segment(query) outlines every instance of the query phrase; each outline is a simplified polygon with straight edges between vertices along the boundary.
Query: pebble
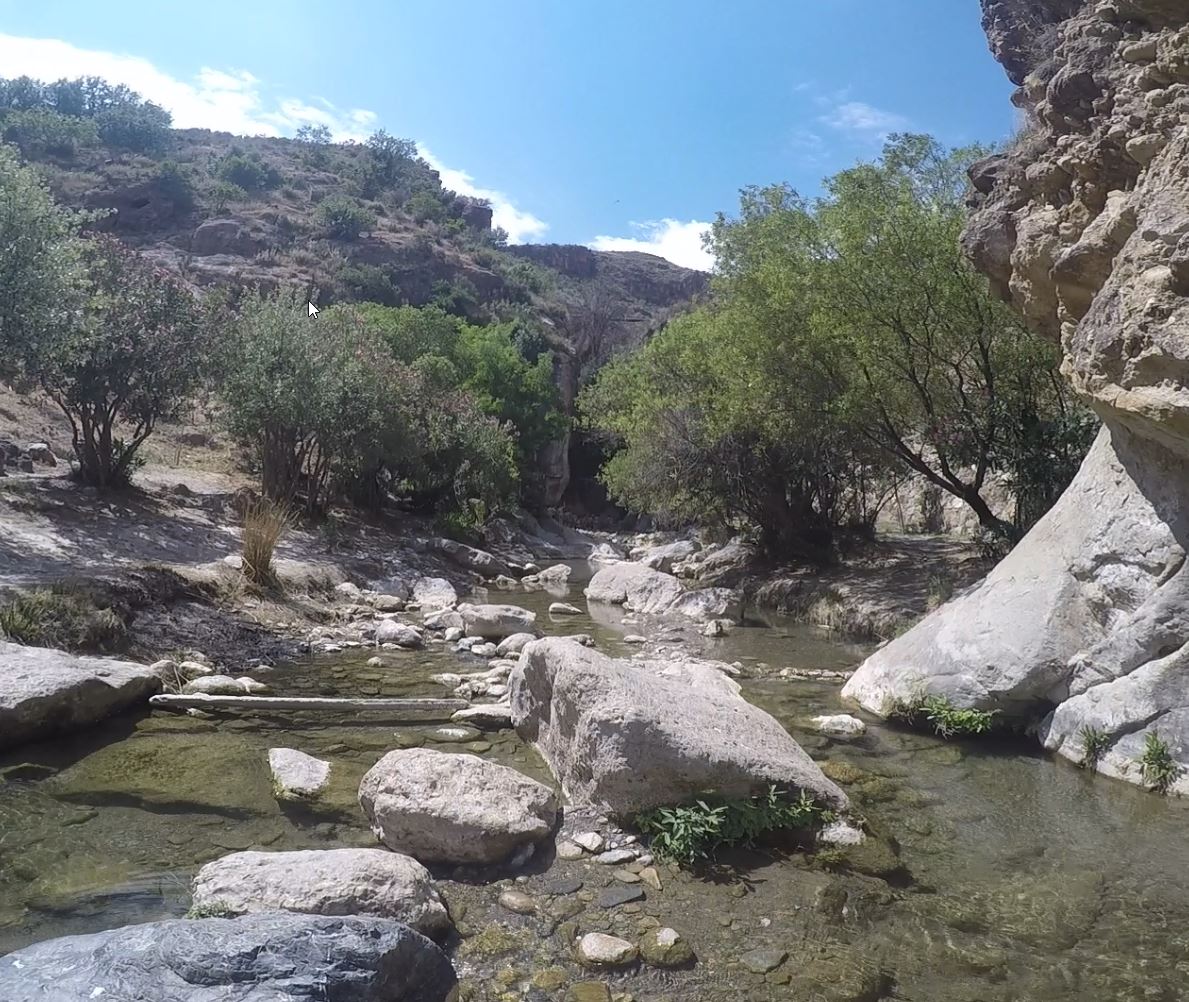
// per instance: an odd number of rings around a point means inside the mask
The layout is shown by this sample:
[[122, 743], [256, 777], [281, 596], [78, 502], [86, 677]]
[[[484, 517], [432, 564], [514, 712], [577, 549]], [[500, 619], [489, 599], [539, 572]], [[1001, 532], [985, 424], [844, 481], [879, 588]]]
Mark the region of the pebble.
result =
[[556, 851], [557, 858], [567, 861], [573, 861], [583, 858], [584, 852], [581, 847], [570, 841], [566, 840], [557, 842]]
[[634, 961], [638, 955], [638, 948], [627, 940], [601, 933], [588, 933], [579, 940], [577, 948], [577, 956], [581, 963], [597, 966], [623, 966]]
[[371, 657], [366, 662], [367, 666], [372, 667], [382, 667], [384, 663], [381, 658], [377, 657]]
[[645, 933], [641, 940], [640, 949], [646, 962], [659, 967], [678, 967], [686, 964], [694, 958], [693, 951], [685, 940], [673, 928], [663, 927]]
[[645, 899], [645, 891], [638, 885], [613, 884], [603, 889], [598, 896], [597, 903], [601, 908], [613, 908], [633, 902]]
[[583, 880], [576, 877], [559, 877], [544, 883], [544, 889], [546, 893], [558, 896], [566, 896], [575, 894], [583, 888]]
[[529, 915], [536, 913], [536, 904], [532, 897], [523, 891], [515, 890], [506, 890], [499, 895], [498, 902], [502, 907], [514, 913], [522, 915]]
[[554, 602], [549, 607], [548, 611], [550, 615], [582, 615], [582, 610], [571, 604], [562, 602]]
[[622, 637], [622, 642], [626, 644], [637, 645], [645, 644], [647, 640], [644, 636], [633, 634], [629, 634]]
[[600, 853], [593, 858], [595, 862], [606, 865], [613, 865], [617, 866], [626, 863], [635, 859], [636, 855], [633, 851], [626, 849], [614, 849]]
[[768, 948], [766, 949], [756, 949], [744, 954], [740, 958], [741, 963], [751, 972], [757, 974], [766, 974], [780, 966], [787, 959], [788, 955], [786, 951], [776, 948]]
[[457, 726], [442, 726], [426, 734], [428, 740], [438, 743], [462, 743], [475, 741], [481, 739], [481, 732], [473, 728]]
[[640, 880], [655, 891], [662, 891], [662, 884], [658, 872], [655, 868], [650, 866], [640, 871], [639, 876]]
[[590, 853], [598, 853], [604, 846], [605, 842], [602, 836], [597, 832], [592, 831], [580, 833], [574, 836], [572, 840], [574, 843]]
[[625, 869], [618, 869], [613, 872], [612, 876], [617, 880], [625, 884], [635, 884], [641, 882], [641, 876], [638, 874]]

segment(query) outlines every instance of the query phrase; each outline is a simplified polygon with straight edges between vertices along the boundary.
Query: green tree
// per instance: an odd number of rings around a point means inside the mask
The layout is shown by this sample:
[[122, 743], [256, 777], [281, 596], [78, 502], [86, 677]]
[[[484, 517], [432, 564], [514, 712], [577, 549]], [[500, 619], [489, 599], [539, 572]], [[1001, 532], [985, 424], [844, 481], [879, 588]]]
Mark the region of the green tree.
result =
[[25, 373], [32, 374], [70, 421], [80, 476], [87, 483], [104, 488], [126, 484], [138, 458], [137, 453], [159, 421], [173, 416], [203, 375], [208, 355], [207, 330], [195, 300], [182, 284], [113, 238], [95, 235], [82, 244], [87, 273], [85, 306], [57, 331], [49, 350], [24, 360]]
[[216, 163], [213, 172], [216, 178], [235, 185], [249, 193], [258, 193], [277, 187], [283, 181], [280, 173], [256, 152], [247, 153], [234, 147]]
[[124, 104], [101, 110], [95, 116], [99, 139], [108, 146], [135, 152], [150, 153], [160, 152], [168, 146], [172, 118], [169, 112], [152, 102], [137, 104]]
[[36, 172], [22, 165], [13, 148], [0, 144], [0, 329], [0, 379], [11, 381], [24, 373], [27, 364], [49, 354], [51, 341], [69, 321], [79, 305], [82, 273], [76, 231], [81, 218], [58, 206]]
[[27, 159], [39, 159], [48, 155], [70, 158], [81, 148], [92, 146], [98, 142], [98, 133], [94, 122], [60, 114], [47, 108], [35, 108], [30, 110], [14, 111], [6, 115], [0, 123], [0, 132], [5, 140], [16, 145]]

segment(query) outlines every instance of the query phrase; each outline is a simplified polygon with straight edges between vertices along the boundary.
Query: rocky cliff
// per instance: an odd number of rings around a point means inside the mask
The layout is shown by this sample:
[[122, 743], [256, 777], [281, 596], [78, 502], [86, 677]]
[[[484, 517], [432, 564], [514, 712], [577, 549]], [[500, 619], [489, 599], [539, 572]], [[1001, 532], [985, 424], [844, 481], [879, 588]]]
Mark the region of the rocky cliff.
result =
[[1189, 765], [1189, 444], [1189, 3], [1180, 0], [983, 0], [984, 24], [994, 53], [1019, 87], [1012, 99], [1026, 119], [1011, 148], [973, 168], [973, 211], [963, 242], [976, 264], [1034, 327], [1061, 341], [1064, 373], [1103, 419], [1103, 429], [1077, 478], [1057, 505], [986, 579], [867, 660], [843, 693], [879, 714], [927, 693], [941, 695], [956, 705], [998, 711], [1000, 720], [1030, 725], [1047, 746], [1076, 761], [1085, 758], [1089, 741], [1104, 773], [1155, 786], [1139, 762], [1151, 735], [1168, 747], [1180, 788], [1189, 790], [1183, 766]]

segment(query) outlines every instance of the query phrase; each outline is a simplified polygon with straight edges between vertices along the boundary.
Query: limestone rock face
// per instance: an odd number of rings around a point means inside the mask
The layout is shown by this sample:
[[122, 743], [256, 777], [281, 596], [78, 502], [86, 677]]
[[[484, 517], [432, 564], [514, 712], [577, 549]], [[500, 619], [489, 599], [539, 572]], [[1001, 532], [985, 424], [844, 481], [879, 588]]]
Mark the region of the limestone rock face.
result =
[[430, 940], [397, 921], [363, 916], [329, 917], [276, 912], [229, 918], [160, 921], [43, 941], [0, 959], [0, 997], [9, 1002], [90, 1002], [102, 998], [172, 1002], [252, 1002], [270, 999], [334, 999], [338, 1002], [445, 1002], [455, 987], [456, 977], [448, 957]]
[[724, 676], [721, 684], [706, 678], [707, 665], [693, 665], [672, 675], [661, 675], [656, 665], [639, 666], [629, 661], [616, 661], [569, 641], [550, 637], [528, 645], [511, 677], [512, 721], [523, 738], [533, 743], [560, 782], [569, 800], [623, 816], [654, 807], [680, 803], [708, 790], [733, 798], [765, 793], [772, 784], [787, 790], [803, 790], [834, 807], [846, 806], [847, 799], [776, 720], [741, 697]]
[[1189, 521], [1189, 8], [1182, 0], [983, 0], [984, 20], [993, 50], [1020, 87], [1013, 99], [1029, 121], [1013, 148], [972, 168], [975, 207], [962, 240], [973, 261], [1034, 328], [1062, 343], [1064, 374], [1101, 417], [1105, 426], [1066, 495], [987, 578], [868, 659], [844, 689], [844, 695], [879, 713], [920, 693], [940, 693], [960, 706], [999, 710], [1006, 717], [1035, 724], [1045, 745], [1075, 760], [1083, 756], [1083, 727], [1104, 733], [1108, 746], [1098, 766], [1112, 775], [1142, 783], [1136, 760], [1149, 733], [1160, 735], [1182, 767], [1189, 763], [1189, 575], [1185, 568]]
[[373, 915], [397, 920], [428, 936], [442, 932], [450, 925], [446, 909], [433, 884], [429, 872], [412, 858], [383, 849], [345, 848], [280, 852], [236, 852], [204, 865], [194, 880], [193, 903], [196, 908], [221, 908], [236, 914], [277, 911], [327, 915]]
[[512, 769], [469, 755], [421, 749], [390, 751], [363, 777], [359, 792], [360, 803], [377, 836], [388, 847], [427, 862], [492, 863], [504, 860], [520, 847], [544, 839], [554, 828], [558, 805], [551, 790]]
[[88, 726], [131, 706], [145, 702], [162, 688], [161, 678], [148, 666], [108, 658], [79, 656], [57, 650], [0, 642], [0, 748]]

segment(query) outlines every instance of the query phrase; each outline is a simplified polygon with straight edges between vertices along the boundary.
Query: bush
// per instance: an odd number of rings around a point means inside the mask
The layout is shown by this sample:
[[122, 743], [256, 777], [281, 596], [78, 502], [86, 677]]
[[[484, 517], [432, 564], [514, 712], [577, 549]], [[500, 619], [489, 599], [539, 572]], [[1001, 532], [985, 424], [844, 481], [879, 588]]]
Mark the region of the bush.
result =
[[374, 228], [377, 222], [376, 214], [366, 206], [356, 200], [343, 195], [331, 195], [319, 204], [315, 213], [317, 222], [329, 236], [350, 241], [356, 240], [361, 234]]
[[55, 585], [17, 593], [14, 598], [0, 606], [0, 634], [16, 643], [75, 651], [108, 652], [122, 648], [127, 638], [127, 627], [123, 617], [89, 590], [69, 585]]
[[1183, 771], [1174, 758], [1168, 745], [1154, 730], [1146, 733], [1144, 749], [1139, 761], [1143, 781], [1152, 791], [1167, 795], [1180, 777]]
[[430, 222], [440, 223], [444, 222], [448, 214], [445, 206], [440, 198], [430, 191], [420, 191], [415, 194], [405, 203], [404, 208], [415, 220], [421, 223]]
[[779, 830], [808, 828], [821, 820], [823, 812], [805, 792], [793, 801], [772, 786], [766, 796], [745, 800], [725, 801], [699, 800], [690, 805], [652, 810], [636, 816], [636, 825], [649, 839], [649, 847], [661, 859], [682, 865], [691, 866], [714, 857], [721, 848], [740, 845], [751, 846], [762, 835]]
[[170, 113], [156, 104], [146, 102], [138, 105], [121, 105], [103, 110], [94, 117], [100, 140], [108, 146], [135, 152], [152, 153], [161, 151], [169, 144], [171, 117]]
[[346, 266], [338, 272], [336, 279], [344, 298], [390, 306], [394, 306], [399, 302], [400, 294], [387, 272], [377, 265], [360, 264]]
[[[47, 350], [24, 360], [25, 371], [36, 375], [44, 390], [70, 420], [80, 477], [86, 483], [103, 487], [126, 485], [137, 460], [137, 452], [159, 420], [172, 417], [202, 376], [207, 358], [206, 332], [196, 300], [177, 279], [164, 273], [113, 238], [98, 235], [83, 242], [88, 281], [88, 298], [69, 329], [61, 330]], [[127, 440], [119, 436], [121, 427], [129, 431]]]
[[224, 213], [230, 203], [248, 200], [248, 192], [238, 185], [227, 181], [218, 181], [211, 188], [209, 194], [213, 211], [217, 214]]
[[79, 148], [93, 146], [98, 142], [98, 133], [94, 121], [66, 116], [45, 108], [37, 108], [26, 111], [11, 112], [3, 120], [1, 128], [4, 140], [15, 144], [27, 159], [37, 159], [50, 155], [68, 158], [73, 156]]
[[274, 586], [277, 582], [273, 561], [274, 551], [280, 540], [293, 524], [293, 511], [287, 504], [278, 503], [266, 498], [249, 501], [243, 516], [242, 551], [244, 575], [252, 583], [263, 586]]
[[1107, 733], [1099, 729], [1086, 725], [1080, 729], [1079, 733], [1083, 746], [1082, 758], [1078, 764], [1082, 768], [1096, 769], [1102, 757], [1110, 747], [1111, 741]]
[[189, 171], [171, 160], [165, 160], [158, 166], [154, 180], [158, 191], [173, 202], [179, 213], [188, 213], [193, 209], [195, 202], [195, 192]]
[[235, 185], [249, 193], [258, 193], [280, 186], [282, 179], [280, 173], [264, 161], [257, 152], [245, 153], [234, 148], [216, 163], [213, 173], [215, 177]]

